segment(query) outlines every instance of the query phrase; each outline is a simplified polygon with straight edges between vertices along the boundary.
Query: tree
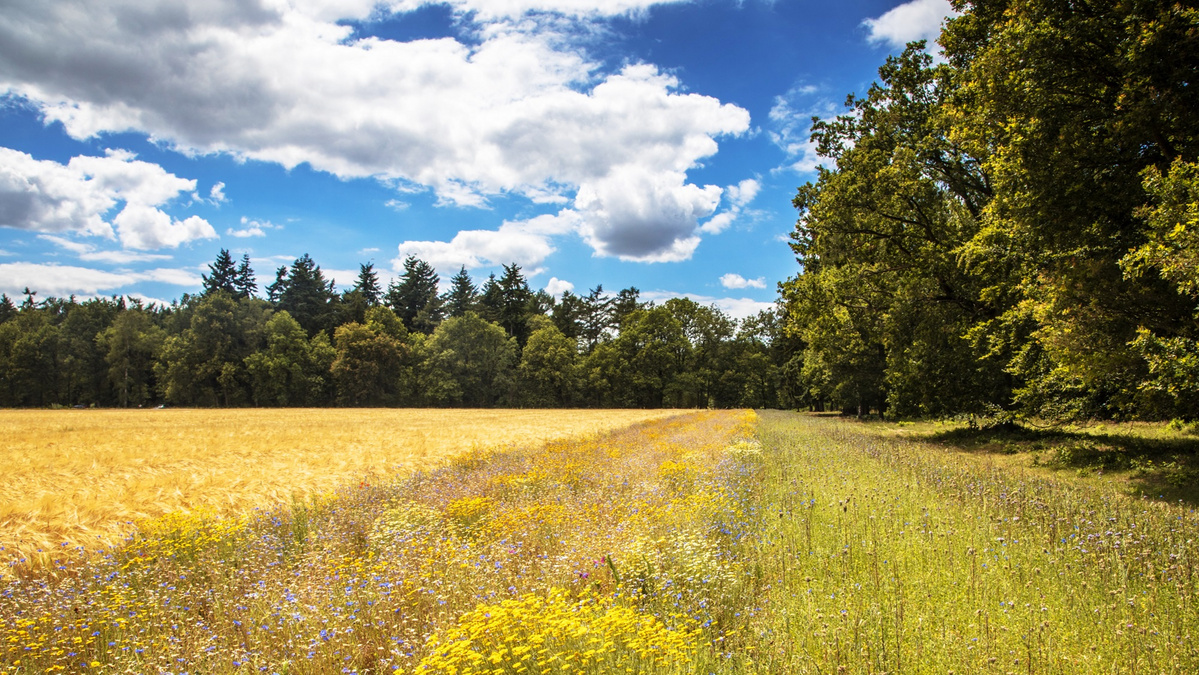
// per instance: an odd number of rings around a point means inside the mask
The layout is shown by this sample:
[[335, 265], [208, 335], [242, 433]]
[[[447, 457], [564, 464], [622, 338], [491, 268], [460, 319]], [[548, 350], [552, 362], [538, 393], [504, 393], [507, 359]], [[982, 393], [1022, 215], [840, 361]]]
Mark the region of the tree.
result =
[[438, 326], [426, 344], [431, 373], [443, 402], [470, 407], [489, 407], [511, 400], [517, 349], [515, 338], [509, 337], [503, 328], [484, 320], [471, 311], [464, 316], [448, 319]]
[[362, 296], [368, 307], [373, 307], [377, 306], [381, 303], [383, 296], [383, 292], [379, 282], [378, 275], [374, 268], [373, 262], [368, 262], [360, 265], [360, 271], [352, 290], [359, 292]]
[[267, 300], [272, 304], [277, 304], [280, 300], [287, 287], [288, 277], [288, 270], [287, 266], [280, 266], [276, 271], [275, 280], [265, 288], [267, 295]]
[[500, 295], [498, 323], [509, 335], [517, 340], [518, 345], [523, 346], [527, 340], [529, 333], [528, 324], [532, 311], [534, 296], [518, 264], [513, 263], [502, 267], [504, 272], [498, 282]]
[[310, 406], [322, 404], [328, 400], [329, 383], [327, 379], [335, 354], [326, 333], [320, 332], [310, 339], [298, 322], [285, 311], [277, 311], [267, 320], [264, 330], [265, 347], [246, 357], [245, 362], [250, 381], [252, 399], [256, 405], [281, 406]]
[[573, 339], [579, 338], [582, 333], [582, 320], [585, 310], [584, 299], [570, 291], [564, 291], [559, 301], [554, 305], [551, 317], [555, 325], [564, 336]]
[[485, 320], [497, 323], [500, 321], [503, 301], [501, 286], [493, 272], [481, 288], [477, 306], [479, 316]]
[[443, 297], [443, 306], [448, 317], [460, 317], [471, 311], [475, 311], [479, 298], [479, 290], [463, 266], [451, 279], [450, 288]]
[[109, 327], [95, 337], [96, 344], [107, 366], [108, 381], [117, 392], [117, 400], [120, 407], [139, 406], [152, 402], [154, 396], [154, 364], [166, 336], [164, 331], [153, 323], [149, 314], [139, 307], [121, 312]]
[[263, 342], [264, 330], [271, 311], [264, 301], [251, 299], [236, 301], [226, 293], [216, 293], [200, 299], [191, 315], [189, 326], [177, 335], [167, 337], [159, 353], [159, 359], [155, 366], [155, 375], [163, 395], [170, 403], [227, 407], [241, 405], [250, 400], [250, 379], [244, 360], [259, 349]]
[[278, 309], [288, 312], [304, 329], [311, 336], [322, 330], [332, 329], [335, 295], [332, 281], [326, 281], [320, 268], [306, 252], [302, 257], [294, 261], [287, 274], [286, 283], [279, 296]]
[[1136, 344], [1141, 331], [1168, 338], [1187, 332], [1194, 304], [1156, 274], [1125, 278], [1118, 262], [1144, 244], [1149, 233], [1138, 213], [1151, 198], [1141, 177], [1151, 167], [1164, 175], [1175, 161], [1199, 160], [1199, 96], [1193, 77], [1199, 66], [1199, 41], [1194, 30], [1199, 17], [1191, 6], [1168, 1], [1065, 3], [1048, 0], [1010, 0], [1006, 2], [963, 2], [964, 15], [948, 23], [941, 39], [961, 90], [950, 100], [946, 116], [953, 120], [954, 137], [982, 162], [994, 195], [981, 215], [982, 228], [961, 257], [968, 266], [1016, 268], [1011, 283], [997, 285], [994, 293], [1015, 296], [989, 338], [1018, 344], [1008, 368], [1020, 379], [1015, 398], [1027, 414], [1056, 416], [1164, 415], [1172, 412], [1157, 390], [1140, 386], [1152, 373]]
[[236, 265], [227, 249], [221, 248], [214, 262], [209, 265], [210, 274], [202, 275], [203, 290], [201, 295], [209, 295], [216, 292], [223, 291], [236, 298], [237, 292], [236, 282], [238, 278]]
[[582, 305], [579, 320], [579, 336], [587, 352], [591, 352], [599, 342], [605, 338], [612, 324], [611, 317], [612, 299], [604, 295], [602, 283], [589, 290], [589, 294], [582, 298]]
[[412, 360], [412, 349], [405, 339], [406, 330], [396, 315], [387, 307], [378, 306], [368, 310], [366, 324], [350, 323], [339, 327], [335, 332], [334, 343], [337, 355], [330, 369], [336, 386], [338, 404], [350, 406], [369, 406], [392, 405], [415, 402], [409, 393], [415, 388]]
[[241, 299], [250, 298], [254, 297], [257, 291], [257, 284], [254, 271], [250, 265], [250, 259], [248, 254], [243, 254], [241, 261], [236, 270], [233, 280], [233, 293], [236, 298]]
[[857, 411], [890, 409], [901, 415], [936, 415], [957, 412], [979, 412], [1011, 402], [1012, 384], [1004, 370], [1018, 347], [1016, 340], [1002, 344], [975, 337], [996, 332], [994, 322], [1014, 300], [1012, 294], [985, 290], [1008, 285], [1010, 268], [987, 263], [968, 268], [961, 264], [962, 252], [979, 232], [979, 219], [991, 196], [990, 180], [980, 158], [968, 152], [954, 139], [945, 110], [959, 83], [949, 65], [935, 65], [918, 42], [880, 68], [880, 79], [863, 98], [849, 97], [850, 114], [813, 123], [813, 138], [821, 155], [833, 160], [833, 168], [820, 168], [817, 181], [800, 187], [794, 202], [800, 216], [791, 243], [802, 272], [782, 287], [789, 331], [803, 342], [802, 386], [813, 400]]
[[387, 303], [400, 318], [408, 330], [428, 334], [432, 333], [442, 317], [441, 299], [438, 293], [438, 276], [435, 269], [426, 262], [410, 254], [404, 261], [404, 270], [398, 282], [389, 287], [387, 295]]
[[11, 298], [5, 294], [0, 294], [0, 324], [4, 323], [16, 317], [17, 313], [17, 309]]
[[531, 332], [522, 354], [519, 370], [520, 389], [523, 402], [533, 407], [557, 407], [571, 404], [576, 386], [576, 364], [578, 356], [578, 348], [575, 340], [567, 337], [551, 322], [541, 316], [537, 328]]

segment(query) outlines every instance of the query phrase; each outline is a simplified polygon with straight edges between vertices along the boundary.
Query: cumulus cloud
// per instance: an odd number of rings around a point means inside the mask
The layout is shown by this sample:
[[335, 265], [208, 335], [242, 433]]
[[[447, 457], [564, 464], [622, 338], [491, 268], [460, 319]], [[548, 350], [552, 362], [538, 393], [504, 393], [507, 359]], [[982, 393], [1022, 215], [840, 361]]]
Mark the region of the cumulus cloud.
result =
[[209, 200], [214, 204], [218, 205], [227, 201], [227, 197], [224, 193], [225, 183], [221, 182], [217, 182], [211, 187], [209, 194]]
[[139, 282], [153, 281], [175, 285], [199, 287], [202, 278], [194, 271], [162, 268], [139, 272], [115, 272], [75, 266], [21, 262], [13, 263], [0, 263], [0, 292], [18, 296], [27, 287], [39, 293], [41, 297], [76, 295], [91, 296], [113, 292]]
[[720, 280], [723, 287], [730, 289], [756, 288], [761, 289], [765, 289], [765, 278], [761, 277], [754, 279], [747, 279], [738, 274], [733, 273], [729, 273], [722, 276]]
[[267, 230], [276, 229], [282, 229], [282, 226], [276, 225], [268, 221], [261, 221], [253, 220], [243, 216], [240, 220], [242, 227], [238, 229], [230, 228], [226, 229], [226, 234], [238, 238], [264, 237]]
[[862, 22], [869, 32], [869, 40], [873, 43], [882, 43], [894, 48], [903, 48], [909, 41], [926, 40], [931, 48], [940, 34], [942, 24], [946, 17], [957, 15], [948, 0], [912, 0], [890, 10], [877, 18], [867, 18]]
[[562, 280], [555, 277], [551, 277], [546, 284], [544, 289], [547, 293], [556, 298], [560, 298], [565, 291], [573, 291], [575, 285], [568, 281]]
[[657, 290], [642, 293], [642, 299], [655, 302], [662, 302], [669, 299], [685, 297], [701, 305], [714, 305], [733, 318], [740, 320], [755, 315], [760, 312], [774, 307], [774, 303], [758, 301], [748, 298], [715, 297], [690, 293], [680, 293], [668, 291]]
[[[406, 241], [398, 244], [398, 255], [392, 262], [395, 269], [400, 269], [406, 256], [413, 255], [427, 262], [444, 274], [451, 274], [463, 267], [470, 269], [515, 263], [528, 270], [534, 269], [556, 250], [552, 242], [551, 237], [578, 230], [580, 217], [572, 211], [564, 211], [556, 215], [543, 215], [524, 221], [504, 222], [498, 230], [462, 230], [449, 241]], [[541, 270], [527, 271], [527, 276], [532, 276]]]
[[572, 16], [613, 16], [642, 13], [652, 6], [668, 4], [680, 4], [691, 0], [453, 0], [433, 2], [429, 0], [400, 0], [391, 4], [392, 9], [408, 11], [427, 5], [438, 4], [448, 4], [460, 13], [473, 13], [484, 19], [512, 18], [535, 12], [548, 12]]
[[567, 203], [576, 192], [584, 201], [573, 206], [587, 220], [585, 238], [599, 253], [634, 260], [679, 259], [691, 245], [697, 220], [713, 210], [720, 189], [688, 184], [685, 173], [717, 150], [717, 138], [747, 132], [750, 118], [744, 109], [698, 94], [681, 92], [678, 80], [648, 64], [632, 64], [608, 74], [548, 22], [518, 18], [530, 12], [555, 12], [576, 17], [634, 13], [656, 3], [649, 0], [452, 0], [451, 7], [483, 24], [469, 42], [446, 38], [401, 42], [370, 37], [358, 39], [344, 19], [367, 19], [375, 12], [408, 11], [426, 2], [414, 0], [378, 4], [367, 0], [293, 2], [224, 0], [117, 0], [101, 3], [67, 0], [51, 3], [27, 3], [0, 14], [0, 88], [26, 98], [50, 122], [60, 122], [75, 139], [134, 129], [190, 153], [222, 153], [294, 167], [302, 162], [344, 178], [372, 176], [393, 185], [427, 186], [446, 204], [481, 206], [497, 194], [520, 194], [538, 203]]
[[72, 240], [58, 235], [44, 234], [37, 237], [42, 240], [47, 241], [73, 254], [81, 260], [89, 262], [102, 262], [116, 264], [126, 264], [136, 262], [145, 262], [171, 259], [170, 255], [148, 253], [139, 251], [119, 250], [98, 250], [93, 244]]
[[[119, 240], [125, 248], [152, 249], [172, 247], [197, 239], [216, 238], [216, 233], [208, 222], [196, 215], [179, 222], [159, 208], [180, 195], [194, 191], [196, 181], [177, 177], [156, 164], [137, 160], [131, 153], [110, 149], [106, 156], [76, 156], [65, 165], [49, 160], [36, 160], [30, 154], [0, 147], [0, 226], [51, 233], [70, 232]], [[125, 204], [110, 221], [107, 216], [121, 204]]]
[[760, 190], [760, 183], [755, 179], [744, 179], [736, 185], [725, 188], [725, 195], [729, 204], [728, 209], [714, 216], [700, 227], [700, 231], [711, 234], [718, 234], [726, 229], [740, 216], [742, 211], [756, 196]]

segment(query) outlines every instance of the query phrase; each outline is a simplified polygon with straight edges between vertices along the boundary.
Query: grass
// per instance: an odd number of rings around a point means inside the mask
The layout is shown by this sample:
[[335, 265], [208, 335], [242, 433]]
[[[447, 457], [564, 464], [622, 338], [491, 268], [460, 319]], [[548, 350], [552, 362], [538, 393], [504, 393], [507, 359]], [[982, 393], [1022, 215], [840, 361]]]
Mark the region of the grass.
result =
[[701, 412], [644, 423], [621, 431], [493, 451], [479, 449], [456, 456], [438, 469], [346, 483], [339, 490], [230, 518], [198, 508], [145, 522], [127, 541], [90, 560], [70, 559], [0, 586], [0, 670], [7, 672], [410, 673], [861, 673], [1071, 673], [1188, 674], [1199, 672], [1199, 515], [1187, 504], [1133, 496], [1122, 479], [1009, 461], [1018, 455], [967, 448], [944, 437], [898, 438], [897, 428], [795, 413]]
[[629, 430], [495, 452], [480, 450], [456, 455], [444, 468], [365, 483], [356, 480], [333, 494], [232, 518], [201, 511], [178, 512], [144, 524], [130, 540], [93, 560], [66, 559], [51, 569], [10, 582], [0, 590], [0, 665], [10, 672], [247, 672], [316, 673], [415, 671], [425, 673], [607, 671], [614, 668], [684, 672], [701, 651], [698, 632], [732, 644], [744, 634], [743, 599], [754, 596], [735, 550], [753, 522], [749, 480], [735, 442], [752, 434], [752, 413], [704, 412], [643, 424]]
[[[300, 499], [368, 478], [434, 467], [454, 455], [479, 446], [519, 445], [603, 431], [672, 414], [668, 411], [524, 410], [263, 409], [249, 410], [172, 410], [0, 411], [0, 462], [5, 476], [0, 483], [0, 562], [50, 560], [53, 551], [104, 548], [123, 539], [138, 521], [182, 510], [203, 509], [211, 515], [237, 514], [252, 508]], [[11, 568], [0, 564], [0, 577]]]
[[1088, 425], [1056, 426], [1009, 425], [992, 428], [973, 428], [962, 422], [926, 422], [893, 424], [874, 422], [862, 428], [883, 436], [903, 437], [977, 454], [988, 455], [995, 461], [1017, 468], [1046, 468], [1046, 474], [1066, 472], [1082, 477], [1105, 476], [1099, 483], [1117, 482], [1128, 495], [1199, 506], [1199, 437], [1194, 426], [1177, 423], [1099, 423]]
[[1191, 508], [1126, 495], [1119, 485], [997, 464], [989, 455], [963, 453], [943, 445], [886, 438], [857, 423], [830, 418], [776, 414], [764, 416], [760, 432], [766, 452], [762, 510], [772, 516], [755, 552], [774, 588], [769, 597], [769, 618], [758, 627], [759, 655], [739, 668], [759, 672], [952, 673], [1199, 673], [1199, 647], [1193, 642], [1199, 629], [1199, 518]]

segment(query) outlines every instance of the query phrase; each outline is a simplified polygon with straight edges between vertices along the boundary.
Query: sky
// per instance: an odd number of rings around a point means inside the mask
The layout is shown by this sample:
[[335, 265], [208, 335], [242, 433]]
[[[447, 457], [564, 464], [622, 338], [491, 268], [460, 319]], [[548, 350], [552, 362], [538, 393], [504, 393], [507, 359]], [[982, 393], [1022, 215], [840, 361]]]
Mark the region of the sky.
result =
[[274, 279], [274, 269], [308, 253], [341, 291], [353, 285], [361, 263], [372, 262], [385, 284], [402, 272], [404, 259], [412, 254], [434, 265], [445, 282], [464, 265], [478, 284], [510, 262], [519, 264], [534, 289], [583, 293], [600, 284], [610, 293], [634, 285], [646, 301], [685, 296], [743, 318], [771, 306], [779, 283], [799, 270], [786, 241], [797, 219], [790, 200], [821, 163], [807, 137], [812, 117], [838, 115], [849, 93], [865, 94], [885, 58], [913, 39], [934, 39], [951, 9], [947, 0], [445, 0], [58, 0], [47, 2], [0, 1], [0, 291], [19, 301], [26, 287], [45, 297], [125, 295], [165, 303], [201, 289], [202, 275], [222, 248], [250, 258], [261, 288]]

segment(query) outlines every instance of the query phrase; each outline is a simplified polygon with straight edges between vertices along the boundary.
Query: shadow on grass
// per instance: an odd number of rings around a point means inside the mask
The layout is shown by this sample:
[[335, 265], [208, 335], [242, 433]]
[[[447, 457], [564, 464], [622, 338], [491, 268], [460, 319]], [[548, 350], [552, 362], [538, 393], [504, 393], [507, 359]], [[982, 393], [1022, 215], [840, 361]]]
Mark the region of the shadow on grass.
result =
[[962, 428], [916, 435], [921, 440], [969, 452], [1005, 454], [1032, 454], [1032, 464], [1059, 470], [1072, 470], [1081, 475], [1106, 472], [1126, 475], [1133, 492], [1153, 499], [1199, 505], [1199, 437], [1154, 438], [1119, 432], [1079, 431], [1057, 428], [1038, 428], [1013, 424], [981, 429]]

